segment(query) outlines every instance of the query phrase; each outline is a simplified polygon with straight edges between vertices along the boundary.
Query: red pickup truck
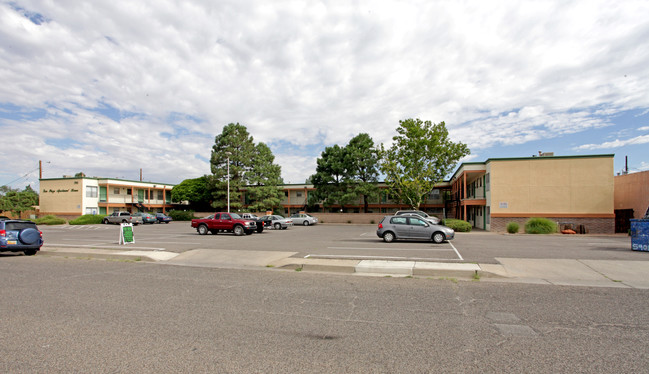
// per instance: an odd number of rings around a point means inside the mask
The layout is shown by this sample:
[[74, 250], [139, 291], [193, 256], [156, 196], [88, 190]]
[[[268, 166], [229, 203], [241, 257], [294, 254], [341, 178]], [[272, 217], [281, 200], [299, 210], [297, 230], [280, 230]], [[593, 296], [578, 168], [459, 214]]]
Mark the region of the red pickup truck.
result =
[[215, 235], [221, 232], [233, 232], [235, 236], [240, 236], [244, 234], [249, 235], [253, 233], [257, 228], [257, 223], [251, 220], [242, 219], [239, 215], [235, 213], [220, 212], [200, 219], [192, 219], [191, 223], [191, 227], [196, 229], [200, 235], [205, 235], [209, 232]]

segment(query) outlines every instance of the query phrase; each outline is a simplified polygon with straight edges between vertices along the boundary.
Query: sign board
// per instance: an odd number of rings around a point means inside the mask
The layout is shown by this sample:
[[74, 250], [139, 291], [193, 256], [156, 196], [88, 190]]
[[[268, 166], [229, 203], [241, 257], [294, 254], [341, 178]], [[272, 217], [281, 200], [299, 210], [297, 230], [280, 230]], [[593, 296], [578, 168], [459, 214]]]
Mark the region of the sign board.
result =
[[503, 209], [507, 209], [508, 207], [508, 202], [500, 202], [499, 204], [499, 208]]
[[135, 243], [134, 233], [133, 228], [133, 224], [129, 223], [122, 223], [120, 227], [120, 231], [119, 244], [122, 245], [128, 244]]

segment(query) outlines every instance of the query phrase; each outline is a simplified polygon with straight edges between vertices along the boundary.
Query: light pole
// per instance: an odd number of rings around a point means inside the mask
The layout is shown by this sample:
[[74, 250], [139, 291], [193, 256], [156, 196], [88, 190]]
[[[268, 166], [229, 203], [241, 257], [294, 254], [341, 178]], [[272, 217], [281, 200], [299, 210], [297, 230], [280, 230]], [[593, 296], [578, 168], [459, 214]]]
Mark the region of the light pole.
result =
[[230, 213], [230, 160], [229, 155], [228, 153], [227, 162], [227, 212]]

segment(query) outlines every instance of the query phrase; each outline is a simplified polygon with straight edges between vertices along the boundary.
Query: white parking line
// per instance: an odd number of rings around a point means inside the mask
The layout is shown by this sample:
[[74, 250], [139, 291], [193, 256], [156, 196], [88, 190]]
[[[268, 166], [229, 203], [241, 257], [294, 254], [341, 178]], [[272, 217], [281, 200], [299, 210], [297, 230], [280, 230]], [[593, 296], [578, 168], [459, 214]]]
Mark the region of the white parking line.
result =
[[327, 247], [327, 249], [332, 249], [355, 250], [384, 250], [407, 251], [450, 251], [450, 249], [440, 248], [404, 248], [384, 247], [380, 248], [374, 247], [369, 248], [357, 247]]
[[457, 255], [460, 260], [463, 261], [464, 261], [463, 257], [461, 256], [459, 252], [449, 240], [448, 245], [449, 243]]
[[406, 257], [384, 256], [364, 256], [342, 255], [327, 255], [309, 254], [303, 258], [312, 258], [335, 259], [347, 259], [370, 260], [397, 260], [420, 261], [456, 261], [455, 259], [441, 258], [428, 258]]

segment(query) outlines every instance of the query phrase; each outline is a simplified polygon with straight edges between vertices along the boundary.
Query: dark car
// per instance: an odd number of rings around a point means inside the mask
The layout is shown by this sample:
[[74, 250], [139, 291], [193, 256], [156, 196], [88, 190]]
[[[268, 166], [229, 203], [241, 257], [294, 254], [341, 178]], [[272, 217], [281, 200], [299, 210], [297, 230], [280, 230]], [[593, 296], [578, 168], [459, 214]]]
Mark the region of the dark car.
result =
[[403, 215], [397, 216], [387, 216], [382, 219], [378, 226], [377, 232], [377, 236], [381, 238], [388, 243], [398, 239], [419, 240], [431, 240], [436, 243], [441, 243], [447, 240], [453, 239], [455, 234], [454, 230], [446, 226], [433, 224], [427, 221], [422, 217], [418, 217]]
[[0, 251], [21, 252], [29, 256], [36, 254], [40, 249], [43, 244], [43, 240], [42, 233], [34, 222], [21, 220], [5, 219], [0, 219]]
[[156, 218], [158, 223], [167, 223], [167, 224], [172, 221], [172, 218], [162, 213], [156, 213]]

